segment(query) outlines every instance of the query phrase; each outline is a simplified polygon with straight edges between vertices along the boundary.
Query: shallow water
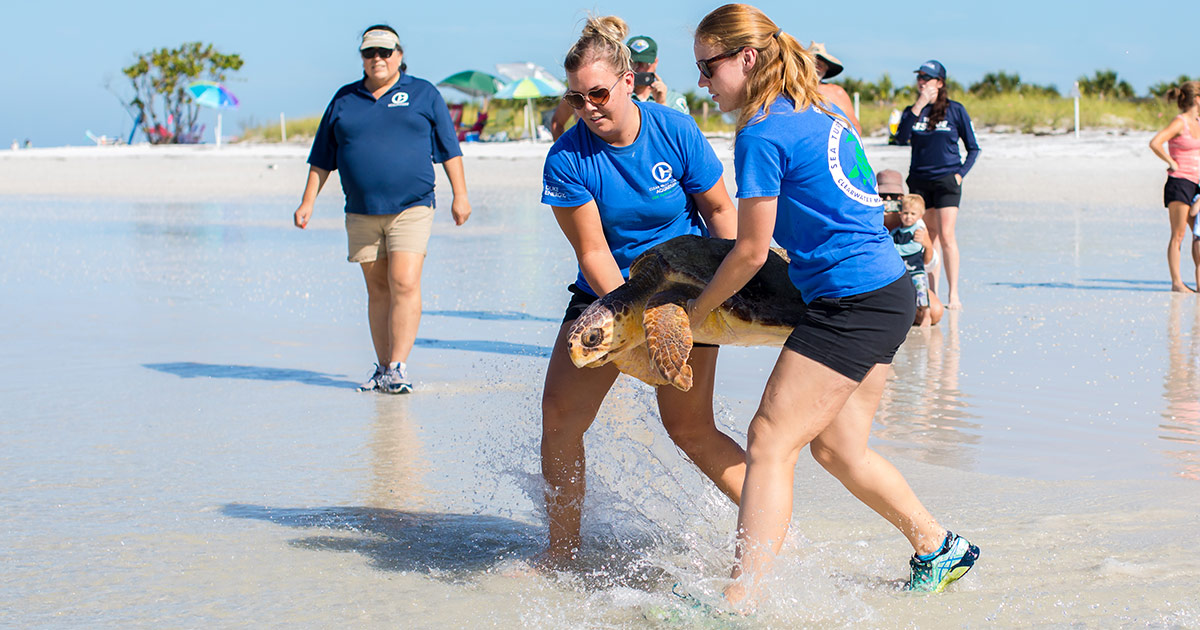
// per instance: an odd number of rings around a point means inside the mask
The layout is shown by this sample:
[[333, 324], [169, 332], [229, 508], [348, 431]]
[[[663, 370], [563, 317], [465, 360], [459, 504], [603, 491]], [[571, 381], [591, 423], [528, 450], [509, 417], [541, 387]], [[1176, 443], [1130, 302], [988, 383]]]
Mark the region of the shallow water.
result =
[[[590, 432], [586, 554], [578, 572], [537, 576], [524, 563], [541, 550], [545, 528], [540, 502], [538, 402], [545, 361], [575, 271], [567, 244], [535, 196], [513, 184], [472, 193], [477, 214], [461, 229], [439, 214], [424, 277], [425, 315], [411, 365], [419, 393], [395, 398], [353, 392], [372, 367], [361, 278], [345, 258], [339, 203], [327, 193], [305, 233], [289, 228], [292, 198], [196, 204], [0, 198], [0, 409], [0, 531], [0, 609], [12, 627], [327, 625], [344, 624], [422, 628], [496, 626], [604, 628], [709, 625], [669, 594], [675, 582], [703, 600], [719, 592], [731, 553], [735, 510], [678, 454], [654, 419], [652, 395], [637, 382], [620, 381]], [[769, 589], [776, 597], [742, 627], [929, 627], [1200, 626], [1200, 542], [1200, 300], [1168, 294], [1160, 259], [1165, 227], [1159, 210], [979, 202], [960, 217], [966, 309], [931, 330], [914, 330], [901, 350], [875, 429], [872, 445], [895, 462], [939, 520], [984, 548], [979, 567], [942, 597], [916, 597], [897, 591], [907, 573], [905, 541], [806, 458], [799, 464], [792, 534]], [[718, 368], [719, 419], [740, 441], [777, 350], [725, 348]]]

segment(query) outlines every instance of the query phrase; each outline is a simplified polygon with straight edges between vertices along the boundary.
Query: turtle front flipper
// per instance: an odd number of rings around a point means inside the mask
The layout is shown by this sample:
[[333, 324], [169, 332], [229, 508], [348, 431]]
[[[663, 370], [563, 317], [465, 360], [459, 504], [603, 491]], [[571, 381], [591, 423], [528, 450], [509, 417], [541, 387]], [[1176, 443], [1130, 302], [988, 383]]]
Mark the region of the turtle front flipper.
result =
[[693, 372], [688, 362], [693, 342], [689, 319], [684, 306], [689, 296], [679, 291], [671, 291], [654, 295], [648, 302], [643, 314], [643, 322], [646, 338], [646, 345], [652, 365], [660, 372], [664, 379], [681, 391], [689, 391], [693, 381]]

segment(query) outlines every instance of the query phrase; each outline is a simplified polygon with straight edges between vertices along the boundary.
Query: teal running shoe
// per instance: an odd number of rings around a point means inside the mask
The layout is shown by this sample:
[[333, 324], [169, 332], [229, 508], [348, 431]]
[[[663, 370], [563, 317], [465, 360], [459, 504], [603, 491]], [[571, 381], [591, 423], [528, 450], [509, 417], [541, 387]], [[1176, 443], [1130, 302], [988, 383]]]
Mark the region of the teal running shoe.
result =
[[376, 391], [378, 388], [380, 379], [386, 371], [386, 367], [376, 364], [375, 370], [370, 378], [356, 388], [360, 392]]
[[377, 378], [377, 391], [389, 394], [407, 394], [413, 392], [413, 386], [406, 373], [406, 366], [403, 362], [394, 368], [390, 367], [386, 368], [383, 374]]
[[920, 560], [916, 554], [910, 559], [910, 578], [907, 590], [940, 593], [951, 583], [959, 579], [969, 571], [979, 556], [981, 550], [965, 539], [948, 531], [940, 549], [932, 559]]

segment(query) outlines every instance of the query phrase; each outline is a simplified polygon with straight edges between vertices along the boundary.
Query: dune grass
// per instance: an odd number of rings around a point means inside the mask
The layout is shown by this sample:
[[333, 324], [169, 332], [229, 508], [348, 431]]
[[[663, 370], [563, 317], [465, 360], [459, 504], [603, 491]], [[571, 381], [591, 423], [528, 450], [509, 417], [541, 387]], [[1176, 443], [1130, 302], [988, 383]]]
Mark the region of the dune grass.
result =
[[[986, 129], [1027, 133], [1065, 133], [1073, 129], [1073, 99], [1053, 96], [1007, 94], [984, 98], [967, 95], [951, 96], [965, 106], [977, 130]], [[1080, 103], [1081, 128], [1152, 130], [1165, 126], [1177, 112], [1175, 106], [1161, 99], [1124, 100], [1083, 97]], [[489, 109], [489, 119], [484, 131], [484, 137], [506, 134], [508, 138], [519, 138], [523, 135], [524, 101], [493, 101]], [[865, 135], [885, 132], [890, 112], [907, 107], [910, 103], [865, 102], [860, 105], [860, 121]], [[287, 120], [288, 142], [309, 142], [314, 136], [319, 123], [319, 116]], [[257, 126], [251, 121], [243, 130], [240, 141], [255, 142], [280, 142], [280, 131], [278, 121]], [[732, 123], [717, 113], [714, 106], [706, 120], [697, 112], [692, 113], [705, 133], [728, 133], [733, 131]], [[540, 124], [543, 112], [554, 109], [558, 99], [541, 99], [534, 102], [535, 120]], [[475, 121], [479, 105], [467, 103], [464, 108], [463, 121]]]

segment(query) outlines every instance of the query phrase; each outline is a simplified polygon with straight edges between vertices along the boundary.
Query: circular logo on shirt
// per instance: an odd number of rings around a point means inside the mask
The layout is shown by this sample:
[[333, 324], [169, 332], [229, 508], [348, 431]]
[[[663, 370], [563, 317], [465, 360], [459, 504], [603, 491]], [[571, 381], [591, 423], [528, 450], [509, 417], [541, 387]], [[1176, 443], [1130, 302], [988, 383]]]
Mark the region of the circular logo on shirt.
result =
[[389, 107], [397, 107], [408, 106], [409, 102], [409, 94], [406, 92], [396, 92], [391, 98]]
[[672, 178], [673, 171], [671, 166], [665, 162], [658, 162], [652, 166], [652, 174], [655, 180], [661, 183], [665, 183]]
[[828, 164], [830, 173], [837, 187], [851, 199], [867, 206], [883, 206], [882, 200], [876, 191], [875, 175], [867, 159], [857, 136], [839, 119], [835, 118], [831, 127], [828, 143]]

